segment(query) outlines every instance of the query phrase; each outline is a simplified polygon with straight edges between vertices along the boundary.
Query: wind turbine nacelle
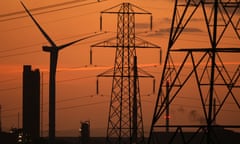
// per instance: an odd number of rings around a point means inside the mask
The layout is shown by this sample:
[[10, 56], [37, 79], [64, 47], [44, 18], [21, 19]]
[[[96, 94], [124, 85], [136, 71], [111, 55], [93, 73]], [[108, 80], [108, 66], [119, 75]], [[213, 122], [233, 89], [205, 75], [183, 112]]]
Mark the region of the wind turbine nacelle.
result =
[[49, 46], [42, 46], [42, 50], [45, 51], [49, 52], [53, 50], [53, 47]]

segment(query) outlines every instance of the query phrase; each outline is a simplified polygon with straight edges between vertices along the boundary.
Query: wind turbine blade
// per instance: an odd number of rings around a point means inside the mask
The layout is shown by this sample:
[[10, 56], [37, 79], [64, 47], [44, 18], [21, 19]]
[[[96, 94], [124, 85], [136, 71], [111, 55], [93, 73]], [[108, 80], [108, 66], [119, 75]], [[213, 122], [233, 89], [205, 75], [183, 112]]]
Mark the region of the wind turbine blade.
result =
[[76, 43], [90, 38], [103, 34], [104, 33], [100, 33], [96, 34], [84, 37], [80, 39], [70, 42], [69, 43], [58, 46], [58, 50], [59, 50], [72, 45]]
[[53, 41], [47, 34], [40, 25], [35, 19], [30, 12], [23, 3], [24, 2], [20, 1], [25, 10], [31, 18], [41, 32], [50, 44], [54, 47], [56, 47], [56, 45]]

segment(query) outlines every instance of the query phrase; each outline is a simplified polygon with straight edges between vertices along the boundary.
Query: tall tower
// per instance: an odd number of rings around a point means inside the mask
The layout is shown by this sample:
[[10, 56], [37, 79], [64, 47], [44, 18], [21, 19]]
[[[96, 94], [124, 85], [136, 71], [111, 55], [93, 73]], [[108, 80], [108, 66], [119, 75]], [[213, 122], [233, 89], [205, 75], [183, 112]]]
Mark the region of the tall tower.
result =
[[2, 112], [2, 106], [0, 104], [0, 132], [2, 132], [2, 114], [1, 116]]
[[[240, 84], [239, 81], [240, 73], [239, 64], [240, 60], [237, 56], [240, 52], [240, 23], [239, 15], [240, 9], [240, 0], [189, 0], [183, 1], [175, 0], [175, 4], [170, 32], [168, 47], [163, 70], [157, 99], [154, 111], [150, 133], [149, 143], [163, 143], [163, 137], [161, 137], [165, 126], [163, 120], [164, 114], [166, 113], [168, 105], [174, 106], [182, 97], [187, 101], [193, 99], [197, 101], [191, 103], [192, 108], [197, 106], [200, 108], [199, 112], [202, 116], [202, 123], [189, 125], [186, 121], [186, 117], [182, 116], [178, 118], [176, 123], [170, 123], [169, 127], [172, 132], [176, 132], [172, 136], [166, 143], [175, 143], [176, 137], [179, 136], [182, 142], [178, 141], [178, 143], [192, 143], [196, 142], [197, 136], [202, 135], [201, 139], [201, 143], [219, 143], [227, 139], [217, 134], [217, 127], [226, 128], [234, 128], [239, 130], [240, 126], [239, 121], [233, 124], [226, 120], [221, 124], [215, 125], [214, 121], [221, 114], [221, 119], [228, 118], [229, 114], [225, 111], [226, 105], [230, 103], [234, 105], [230, 108], [235, 108], [234, 111], [239, 113], [240, 108], [239, 89]], [[198, 47], [192, 48], [191, 46], [182, 48], [176, 47], [176, 44], [180, 37], [188, 30], [190, 22], [195, 22], [195, 25], [202, 26], [205, 26], [201, 33], [205, 35], [206, 43], [202, 42], [198, 44]], [[193, 132], [189, 139], [183, 133], [190, 130], [194, 131]], [[229, 64], [229, 58], [234, 58], [234, 63]], [[191, 41], [194, 36], [193, 35], [187, 39]], [[197, 36], [198, 40], [200, 39], [200, 35]], [[192, 17], [197, 16], [197, 20]], [[233, 45], [229, 41], [236, 43]], [[214, 104], [214, 99], [216, 99], [216, 104]], [[199, 19], [202, 15], [203, 19]], [[200, 143], [199, 138], [197, 143]]]
[[114, 68], [103, 73], [97, 76], [100, 77], [113, 77], [112, 84], [112, 88], [108, 120], [107, 133], [106, 143], [112, 143], [116, 144], [117, 143], [121, 144], [126, 143], [144, 143], [144, 133], [143, 124], [141, 103], [139, 89], [139, 83], [138, 78], [142, 76], [154, 78], [152, 76], [146, 73], [139, 75], [142, 71], [141, 72], [137, 70], [137, 63], [136, 48], [160, 48], [159, 46], [155, 45], [136, 37], [135, 32], [135, 14], [146, 14], [150, 15], [152, 14], [132, 4], [128, 3], [123, 3], [118, 5], [101, 12], [101, 21], [102, 19], [102, 14], [117, 14], [117, 34], [116, 39], [111, 38], [111, 39], [92, 45], [92, 47], [112, 47], [116, 49], [115, 55], [115, 59]]
[[31, 70], [31, 66], [29, 65], [24, 65], [23, 70], [23, 129], [24, 135], [29, 136], [32, 140], [34, 142], [38, 141], [40, 137], [40, 73], [38, 69], [34, 70], [35, 71]]

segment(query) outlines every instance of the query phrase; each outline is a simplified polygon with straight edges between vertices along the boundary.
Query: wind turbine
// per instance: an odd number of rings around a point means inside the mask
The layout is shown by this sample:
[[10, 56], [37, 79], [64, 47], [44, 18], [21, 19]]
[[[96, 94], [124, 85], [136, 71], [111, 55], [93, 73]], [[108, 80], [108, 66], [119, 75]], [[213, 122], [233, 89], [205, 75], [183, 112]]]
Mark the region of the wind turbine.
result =
[[82, 38], [65, 44], [57, 46], [54, 42], [43, 29], [23, 3], [24, 2], [20, 1], [25, 10], [31, 18], [41, 32], [50, 44], [52, 46], [44, 46], [42, 47], [43, 51], [51, 53], [50, 54], [50, 65], [49, 84], [49, 140], [50, 144], [55, 144], [55, 99], [56, 77], [56, 72], [58, 56], [58, 52], [64, 48], [65, 48], [74, 44], [80, 41], [96, 36], [102, 34], [102, 33], [92, 35], [88, 36]]

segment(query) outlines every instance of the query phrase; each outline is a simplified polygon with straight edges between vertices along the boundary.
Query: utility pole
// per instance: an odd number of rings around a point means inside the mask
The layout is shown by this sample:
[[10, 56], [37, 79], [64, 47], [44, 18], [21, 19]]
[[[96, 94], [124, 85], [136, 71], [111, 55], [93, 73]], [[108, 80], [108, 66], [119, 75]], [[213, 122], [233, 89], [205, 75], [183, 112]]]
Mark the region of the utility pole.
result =
[[138, 101], [141, 101], [139, 100], [138, 99], [139, 88], [138, 85], [138, 76], [137, 61], [137, 56], [134, 56], [134, 80], [133, 85], [134, 83], [133, 91], [134, 89], [133, 98], [132, 113], [132, 118], [133, 116], [132, 121], [133, 128], [132, 137], [132, 143], [136, 143], [138, 142], [137, 138], [138, 140]]
[[43, 95], [44, 97], [43, 90], [43, 84], [44, 86], [43, 81], [43, 73], [42, 71], [41, 80], [41, 137], [43, 137], [43, 130], [44, 132], [43, 128], [44, 124], [43, 119], [44, 121], [43, 114]]
[[[114, 68], [107, 71], [103, 73], [98, 75], [97, 77], [112, 77], [112, 87], [108, 120], [106, 143], [110, 144], [121, 143], [130, 143], [128, 144], [138, 143], [139, 144], [144, 143], [144, 135], [142, 114], [142, 110], [140, 98], [139, 86], [139, 82], [138, 78], [141, 77], [154, 78], [153, 76], [145, 72], [138, 70], [137, 63], [136, 48], [155, 48], [160, 49], [160, 47], [151, 43], [136, 37], [135, 32], [135, 14], [145, 14], [150, 15], [151, 19], [152, 19], [151, 13], [130, 3], [123, 3], [116, 6], [110, 8], [101, 12], [100, 22], [102, 19], [102, 14], [117, 14], [117, 34], [116, 38], [111, 38], [102, 42], [93, 45], [90, 47], [112, 47], [116, 49], [115, 58]], [[100, 24], [101, 30], [102, 28], [102, 24]], [[120, 8], [117, 11], [116, 8]], [[90, 64], [92, 61], [90, 58]], [[92, 50], [90, 50], [91, 55]]]
[[169, 83], [167, 80], [166, 85], [166, 118], [165, 116], [166, 120], [166, 131], [168, 134], [169, 130], [169, 118], [170, 120], [169, 109], [170, 105], [169, 104]]
[[0, 132], [2, 132], [2, 107], [0, 103]]

